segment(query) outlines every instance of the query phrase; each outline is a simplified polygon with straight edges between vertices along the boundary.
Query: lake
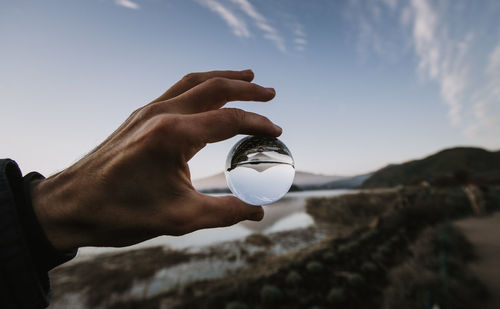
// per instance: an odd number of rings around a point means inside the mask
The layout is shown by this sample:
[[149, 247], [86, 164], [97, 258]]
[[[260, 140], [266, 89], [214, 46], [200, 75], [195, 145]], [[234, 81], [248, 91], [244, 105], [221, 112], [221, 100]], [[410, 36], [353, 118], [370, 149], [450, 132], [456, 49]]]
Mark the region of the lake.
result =
[[180, 249], [196, 247], [201, 247], [225, 241], [242, 239], [251, 234], [256, 233], [266, 234], [276, 232], [307, 227], [314, 224], [314, 219], [305, 212], [305, 206], [307, 198], [313, 197], [334, 196], [358, 192], [355, 190], [338, 189], [336, 190], [324, 190], [293, 192], [288, 193], [286, 196], [277, 202], [264, 207], [265, 217], [261, 222], [245, 221], [229, 227], [199, 230], [182, 236], [162, 236], [140, 243], [136, 245], [122, 248], [106, 248], [88, 247], [80, 248], [78, 256], [75, 260], [93, 256], [97, 254], [125, 251], [133, 249], [155, 246], [163, 246], [175, 249]]

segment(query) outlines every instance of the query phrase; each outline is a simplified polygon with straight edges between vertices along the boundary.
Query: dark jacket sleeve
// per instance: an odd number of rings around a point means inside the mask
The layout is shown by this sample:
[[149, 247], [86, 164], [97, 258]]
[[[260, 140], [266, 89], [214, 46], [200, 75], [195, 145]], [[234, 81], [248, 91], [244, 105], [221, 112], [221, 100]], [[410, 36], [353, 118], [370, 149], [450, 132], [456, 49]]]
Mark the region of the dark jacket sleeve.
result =
[[54, 267], [76, 256], [76, 251], [67, 253], [58, 252], [47, 239], [37, 219], [32, 206], [29, 187], [32, 180], [44, 178], [39, 173], [30, 173], [23, 178], [17, 164], [9, 159], [0, 159], [0, 308], [42, 308], [48, 306], [50, 290], [48, 271]]

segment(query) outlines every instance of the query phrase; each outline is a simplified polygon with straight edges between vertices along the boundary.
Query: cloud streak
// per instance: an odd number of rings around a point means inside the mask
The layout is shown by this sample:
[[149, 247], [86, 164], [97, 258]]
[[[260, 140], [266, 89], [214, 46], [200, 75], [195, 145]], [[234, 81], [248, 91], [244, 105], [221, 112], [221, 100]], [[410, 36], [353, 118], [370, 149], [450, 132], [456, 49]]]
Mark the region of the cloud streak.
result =
[[[493, 34], [500, 34], [497, 30], [484, 29], [486, 23], [466, 23], [466, 28], [462, 17], [467, 15], [469, 9], [474, 9], [473, 3], [466, 1], [456, 1], [438, 4], [429, 0], [418, 0], [404, 1], [390, 0], [363, 2], [351, 0], [346, 8], [345, 16], [357, 34], [357, 47], [361, 58], [377, 56], [385, 60], [394, 60], [398, 55], [402, 56], [411, 51], [417, 59], [416, 71], [420, 77], [436, 83], [439, 87], [440, 98], [447, 108], [448, 119], [453, 126], [461, 129], [463, 134], [475, 142], [481, 141], [486, 144], [498, 147], [498, 136], [500, 136], [500, 41], [490, 50], [486, 49], [489, 44], [481, 44], [482, 34], [486, 31]], [[493, 11], [480, 18], [495, 18], [495, 7], [484, 9]], [[394, 27], [398, 22], [402, 27]]]
[[441, 96], [447, 105], [449, 110], [448, 115], [452, 124], [457, 125], [461, 122], [461, 114], [463, 107], [463, 95], [467, 85], [467, 77], [468, 68], [465, 60], [473, 35], [468, 33], [462, 41], [455, 41], [449, 37], [448, 32], [444, 24], [440, 20], [436, 12], [431, 6], [427, 0], [413, 0], [411, 3], [414, 17], [413, 22], [413, 39], [416, 53], [419, 58], [419, 63], [418, 68], [420, 73], [427, 75], [430, 79], [439, 83]]
[[487, 81], [484, 87], [480, 90], [480, 94], [474, 102], [473, 111], [475, 119], [474, 123], [467, 128], [466, 132], [469, 137], [475, 140], [483, 140], [486, 142], [494, 141], [491, 146], [494, 147], [498, 147], [498, 138], [500, 135], [500, 42], [498, 42], [496, 46], [489, 55], [484, 74]]
[[206, 7], [218, 15], [222, 19], [224, 20], [231, 30], [233, 34], [239, 37], [250, 37], [250, 32], [247, 27], [246, 23], [234, 13], [230, 9], [219, 2], [215, 0], [198, 0], [198, 3]]
[[[358, 33], [357, 47], [361, 57], [365, 58], [369, 56], [368, 52], [372, 51], [380, 57], [394, 61], [399, 56], [405, 53], [404, 47], [408, 46], [416, 54], [418, 62], [417, 70], [421, 77], [435, 82], [439, 85], [441, 98], [448, 108], [448, 117], [452, 125], [457, 126], [463, 122], [464, 98], [468, 85], [467, 75], [469, 69], [466, 60], [473, 38], [473, 34], [466, 34], [463, 38], [455, 39], [449, 33], [445, 19], [431, 4], [428, 0], [412, 0], [404, 6], [398, 6], [398, 1], [392, 0], [385, 0], [380, 2], [375, 1], [362, 6], [358, 1], [350, 1], [347, 16], [357, 29]], [[389, 29], [387, 25], [393, 28], [393, 23], [399, 23], [404, 27], [400, 29]], [[386, 22], [391, 18], [391, 22]]]
[[115, 4], [116, 4], [123, 7], [131, 9], [138, 9], [140, 8], [138, 4], [130, 0], [115, 0]]
[[[256, 31], [261, 32], [264, 39], [269, 40], [280, 52], [287, 53], [287, 46], [285, 38], [275, 26], [273, 26], [273, 22], [266, 17], [248, 0], [195, 0], [200, 4], [218, 15], [223, 20], [224, 20], [234, 34], [239, 37], [247, 38], [252, 37], [252, 32], [246, 24], [253, 24]], [[306, 36], [303, 27], [297, 23], [297, 30], [293, 30], [291, 41], [296, 51], [303, 51], [307, 43]], [[236, 14], [237, 12], [243, 15]]]
[[375, 1], [366, 1], [350, 0], [347, 4], [346, 10], [344, 12], [344, 16], [348, 21], [357, 38], [355, 42], [356, 46], [356, 51], [363, 62], [374, 54], [379, 58], [389, 62], [394, 62], [401, 57], [404, 51], [404, 45], [400, 43], [405, 41], [408, 34], [389, 23], [389, 21], [393, 22], [394, 14], [398, 6], [398, 2], [393, 0]]
[[231, 0], [234, 4], [238, 5], [241, 10], [249, 17], [251, 18], [259, 29], [264, 32], [264, 37], [272, 42], [280, 51], [285, 52], [286, 50], [284, 39], [275, 28], [271, 26], [266, 18], [256, 10], [254, 6], [247, 0]]
[[294, 40], [293, 39], [294, 45], [296, 50], [301, 52], [304, 51], [308, 43], [307, 38], [307, 36], [302, 25], [297, 23], [293, 32]]

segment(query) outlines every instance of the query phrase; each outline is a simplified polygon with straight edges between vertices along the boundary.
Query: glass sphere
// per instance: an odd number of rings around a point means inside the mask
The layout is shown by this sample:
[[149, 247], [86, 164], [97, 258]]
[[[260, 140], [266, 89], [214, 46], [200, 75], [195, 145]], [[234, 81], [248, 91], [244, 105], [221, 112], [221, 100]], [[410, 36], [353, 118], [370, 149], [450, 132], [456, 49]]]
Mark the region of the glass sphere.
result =
[[241, 200], [249, 204], [256, 205], [264, 205], [272, 203], [283, 197], [289, 190], [293, 182], [295, 174], [294, 161], [291, 153], [284, 143], [274, 137], [252, 136], [247, 136], [234, 145], [229, 153], [226, 161], [225, 172], [226, 180], [229, 188], [233, 194]]

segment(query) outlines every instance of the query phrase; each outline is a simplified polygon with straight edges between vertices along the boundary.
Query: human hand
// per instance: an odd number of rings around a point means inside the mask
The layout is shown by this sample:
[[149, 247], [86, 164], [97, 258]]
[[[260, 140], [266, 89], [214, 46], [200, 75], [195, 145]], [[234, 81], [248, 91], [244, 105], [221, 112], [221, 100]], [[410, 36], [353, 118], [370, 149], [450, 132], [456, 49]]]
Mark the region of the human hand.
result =
[[279, 136], [282, 130], [263, 116], [238, 109], [220, 108], [230, 101], [270, 101], [275, 95], [274, 89], [262, 87], [251, 82], [254, 73], [247, 71], [217, 71], [188, 74], [153, 102], [136, 110], [118, 129], [93, 151], [70, 167], [51, 177], [32, 184], [31, 191], [34, 210], [49, 239], [56, 248], [64, 251], [83, 246], [126, 246], [160, 235], [180, 235], [204, 228], [228, 226], [247, 219], [259, 221], [263, 216], [263, 208], [248, 205], [233, 196], [213, 197], [199, 193], [192, 186], [187, 162], [208, 143], [224, 140], [239, 134]]

